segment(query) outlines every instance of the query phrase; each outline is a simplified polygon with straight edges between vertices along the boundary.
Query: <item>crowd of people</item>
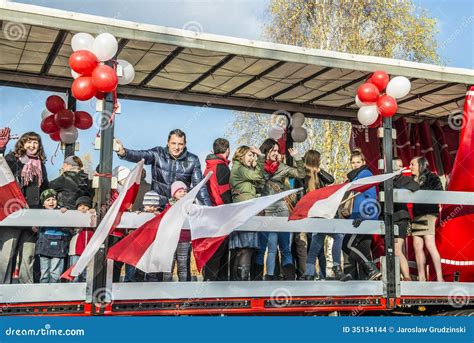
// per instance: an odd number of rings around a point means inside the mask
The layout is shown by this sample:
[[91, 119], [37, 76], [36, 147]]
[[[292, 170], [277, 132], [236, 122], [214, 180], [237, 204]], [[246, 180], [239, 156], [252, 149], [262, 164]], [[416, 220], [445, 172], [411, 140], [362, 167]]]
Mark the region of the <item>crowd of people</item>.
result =
[[[360, 234], [342, 234], [235, 231], [222, 243], [202, 270], [203, 281], [298, 280], [377, 280], [382, 277], [372, 250], [372, 235]], [[291, 163], [287, 163], [279, 143], [271, 138], [264, 140], [260, 147], [239, 146], [230, 161], [230, 142], [222, 137], [214, 141], [211, 154], [206, 157], [204, 175], [213, 172], [206, 187], [201, 188], [196, 199], [202, 204], [212, 206], [244, 201], [281, 192], [294, 187], [302, 187], [304, 191], [296, 197], [286, 197], [267, 208], [259, 215], [268, 216], [288, 217], [297, 200], [304, 194], [334, 183], [334, 178], [321, 168], [322, 155], [317, 150], [308, 150], [303, 156], [295, 149], [288, 149]], [[93, 234], [93, 228], [65, 228], [58, 223], [58, 227], [0, 227], [0, 283], [13, 283], [13, 274], [18, 283], [47, 283], [60, 282], [60, 276], [65, 269], [76, 263]], [[95, 213], [96, 202], [94, 189], [79, 157], [70, 155], [64, 161], [60, 177], [49, 181], [45, 166], [46, 156], [38, 133], [28, 132], [21, 136], [12, 150], [4, 156], [30, 208], [67, 211], [72, 210]], [[171, 206], [202, 180], [203, 174], [199, 158], [187, 150], [186, 134], [178, 128], [169, 133], [166, 146], [143, 150], [126, 149], [118, 140], [118, 158], [135, 163], [143, 159], [147, 165], [151, 165], [151, 185], [143, 172], [138, 196], [130, 210], [157, 214]], [[426, 280], [426, 265], [425, 246], [433, 262], [437, 280], [442, 282], [441, 261], [435, 242], [435, 223], [439, 209], [438, 205], [415, 204], [410, 212], [407, 205], [396, 203], [393, 218], [398, 228], [395, 244], [395, 254], [399, 257], [401, 273], [404, 280], [411, 280], [404, 244], [407, 236], [412, 234], [419, 281]], [[394, 188], [416, 190], [443, 190], [440, 178], [429, 170], [425, 157], [415, 157], [410, 164], [411, 176], [400, 174], [394, 178]], [[384, 216], [379, 210], [364, 212], [364, 204], [377, 201], [376, 186], [362, 192], [347, 195], [336, 217], [350, 219], [356, 229], [364, 220], [376, 220]], [[192, 257], [191, 235], [189, 229], [182, 228], [175, 256], [178, 281], [192, 281], [191, 264]], [[132, 266], [114, 262], [113, 282], [120, 282], [122, 275], [124, 282], [173, 281], [174, 273], [146, 273]], [[356, 149], [350, 155], [351, 170], [347, 174], [346, 181], [352, 181], [372, 175], [362, 152]], [[117, 197], [130, 170], [119, 165], [112, 171], [118, 182], [117, 189], [112, 190], [112, 200]], [[131, 231], [117, 228], [109, 237], [109, 246], [115, 244]], [[5, 153], [9, 138], [9, 129], [1, 129], [0, 134], [0, 154]], [[332, 256], [332, 270], [326, 275], [326, 257]], [[326, 235], [332, 238], [332, 248], [325, 251]], [[73, 281], [85, 282], [86, 271]], [[398, 169], [403, 168], [402, 160], [396, 159]]]

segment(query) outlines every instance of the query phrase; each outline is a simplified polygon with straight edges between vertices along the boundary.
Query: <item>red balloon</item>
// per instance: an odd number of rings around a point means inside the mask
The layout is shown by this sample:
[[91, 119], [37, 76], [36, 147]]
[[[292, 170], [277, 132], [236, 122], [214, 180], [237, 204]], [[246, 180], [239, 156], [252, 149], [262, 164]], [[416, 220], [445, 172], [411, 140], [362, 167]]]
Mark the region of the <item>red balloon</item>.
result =
[[104, 95], [105, 96], [103, 92], [97, 91], [95, 95], [96, 99], [100, 100], [104, 99]]
[[384, 94], [380, 96], [379, 97], [376, 103], [378, 111], [383, 117], [390, 117], [394, 115], [397, 111], [398, 108], [396, 100], [392, 97], [388, 95]]
[[55, 114], [55, 121], [56, 123], [59, 128], [63, 128], [65, 129], [71, 127], [74, 123], [75, 117], [74, 119], [74, 114], [71, 110], [64, 109], [59, 111], [59, 112]]
[[97, 66], [99, 62], [96, 56], [91, 52], [87, 50], [79, 50], [72, 53], [69, 59], [69, 64], [72, 69], [76, 72], [84, 76], [90, 76], [94, 70]]
[[53, 96], [49, 96], [46, 101], [46, 107], [50, 113], [56, 113], [62, 109], [66, 108], [66, 105], [64, 101], [61, 97], [56, 95], [51, 95]]
[[369, 125], [369, 128], [378, 128], [382, 122], [382, 116], [379, 116], [375, 122], [371, 125]]
[[88, 76], [82, 76], [74, 80], [74, 81], [71, 88], [73, 96], [78, 100], [83, 101], [89, 100], [90, 99], [95, 96], [97, 90], [93, 84], [92, 79], [92, 77]]
[[85, 130], [90, 128], [91, 127], [93, 123], [93, 119], [91, 115], [87, 112], [83, 111], [76, 111], [75, 113], [75, 117], [74, 126], [79, 129]]
[[386, 72], [382, 71], [375, 71], [372, 75], [370, 79], [371, 79], [371, 83], [375, 85], [378, 89], [379, 91], [383, 91], [386, 87], [389, 81], [389, 76]]
[[364, 103], [371, 103], [376, 102], [378, 97], [380, 93], [378, 89], [374, 84], [370, 83], [365, 83], [358, 87], [357, 93], [359, 100]]
[[55, 132], [49, 135], [52, 140], [58, 142], [61, 140], [60, 137], [60, 131], [56, 131], [58, 132]]
[[92, 74], [92, 78], [94, 86], [100, 91], [105, 93], [114, 91], [116, 89], [118, 82], [118, 78], [116, 73], [114, 69], [106, 65], [100, 65], [96, 68], [95, 68]]
[[50, 116], [44, 118], [41, 123], [41, 127], [40, 125], [42, 131], [47, 134], [51, 134], [57, 132], [59, 132], [60, 128], [57, 125], [55, 121], [55, 117], [54, 115], [50, 115]]

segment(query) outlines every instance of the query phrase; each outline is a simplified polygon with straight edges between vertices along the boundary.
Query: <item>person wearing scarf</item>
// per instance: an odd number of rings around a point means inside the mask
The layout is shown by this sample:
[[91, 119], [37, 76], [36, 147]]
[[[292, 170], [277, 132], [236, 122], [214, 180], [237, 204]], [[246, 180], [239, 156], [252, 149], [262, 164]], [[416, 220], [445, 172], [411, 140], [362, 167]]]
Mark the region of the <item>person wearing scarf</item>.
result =
[[[290, 189], [285, 181], [289, 178], [301, 179], [305, 177], [305, 171], [303, 159], [295, 149], [289, 149], [289, 153], [294, 159], [296, 163], [296, 167], [289, 166], [279, 160], [283, 157], [279, 153], [279, 144], [273, 139], [269, 138], [262, 143], [260, 150], [265, 157], [264, 172], [264, 178], [265, 182], [262, 192], [262, 196], [275, 194]], [[275, 272], [277, 251], [277, 247], [279, 248], [282, 260], [283, 275], [286, 280], [295, 280], [295, 268], [291, 251], [291, 234], [287, 232], [261, 232], [259, 235], [259, 248], [256, 259], [256, 271], [257, 279], [261, 279], [263, 273], [263, 269], [265, 252], [268, 249], [265, 280], [277, 280], [279, 276]], [[289, 217], [289, 209], [286, 201], [283, 199], [268, 207], [265, 211], [265, 216]]]
[[[13, 151], [5, 155], [5, 159], [11, 170], [27, 202], [29, 208], [41, 208], [40, 194], [49, 187], [45, 165], [46, 158], [40, 136], [34, 132], [27, 132], [20, 137], [15, 146]], [[35, 255], [35, 247], [37, 235], [31, 227], [14, 227], [10, 228], [4, 227], [0, 231], [0, 244], [2, 247], [0, 254], [0, 282], [6, 284], [11, 283], [17, 255], [21, 251], [19, 270], [19, 283], [33, 283], [34, 279], [39, 279], [39, 274], [34, 276], [33, 268]], [[9, 138], [9, 134], [2, 136], [2, 141], [8, 142]], [[6, 142], [0, 151], [0, 154], [4, 152], [6, 146]]]

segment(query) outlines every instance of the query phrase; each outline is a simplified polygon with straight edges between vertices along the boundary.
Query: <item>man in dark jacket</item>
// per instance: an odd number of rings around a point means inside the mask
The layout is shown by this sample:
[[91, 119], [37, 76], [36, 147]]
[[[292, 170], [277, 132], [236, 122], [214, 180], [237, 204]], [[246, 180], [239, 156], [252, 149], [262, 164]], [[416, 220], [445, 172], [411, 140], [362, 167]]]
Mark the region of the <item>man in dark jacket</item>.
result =
[[[124, 148], [122, 144], [118, 141], [119, 150], [117, 152], [119, 158], [132, 162], [137, 162], [144, 158], [145, 164], [152, 165], [152, 189], [158, 193], [160, 197], [160, 209], [164, 209], [171, 195], [170, 189], [171, 185], [174, 181], [182, 181], [190, 188], [196, 186], [202, 179], [201, 165], [197, 156], [187, 151], [186, 146], [186, 134], [178, 128], [170, 132], [168, 138], [167, 147], [157, 147], [147, 150], [132, 150]], [[198, 200], [206, 206], [212, 206], [206, 187], [202, 187], [198, 195]]]
[[76, 156], [69, 156], [64, 160], [63, 169], [63, 174], [49, 183], [49, 188], [54, 189], [58, 194], [58, 206], [67, 208], [67, 209], [72, 210], [76, 208], [75, 205], [77, 199], [82, 196], [93, 197], [93, 191], [91, 181], [86, 173], [82, 170], [83, 166], [81, 159]]
[[[214, 206], [231, 203], [232, 199], [229, 182], [230, 176], [229, 162], [228, 158], [230, 154], [229, 141], [223, 138], [217, 138], [213, 144], [213, 154], [209, 154], [206, 158], [206, 167], [204, 174], [213, 173], [209, 180], [207, 187], [212, 204]], [[228, 239], [225, 239], [211, 258], [203, 268], [203, 277], [205, 281], [228, 281], [228, 264], [229, 260]]]

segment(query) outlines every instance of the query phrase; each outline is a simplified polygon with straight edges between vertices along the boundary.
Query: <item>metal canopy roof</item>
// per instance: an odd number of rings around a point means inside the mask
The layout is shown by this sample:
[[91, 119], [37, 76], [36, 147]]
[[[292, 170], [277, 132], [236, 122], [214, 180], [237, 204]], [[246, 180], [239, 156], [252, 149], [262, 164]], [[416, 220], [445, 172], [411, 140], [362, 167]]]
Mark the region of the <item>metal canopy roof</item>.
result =
[[153, 25], [143, 24], [16, 3], [2, 3], [0, 7], [0, 19], [2, 26], [0, 37], [0, 84], [14, 86], [60, 91], [66, 91], [72, 84], [68, 59], [72, 51], [69, 43], [76, 32], [87, 32], [93, 34], [109, 32], [119, 39], [119, 58], [126, 59], [135, 66], [136, 76], [132, 84], [118, 87], [119, 97], [132, 99], [194, 105], [203, 105], [231, 109], [269, 113], [279, 110], [304, 112], [307, 116], [335, 119], [349, 119], [355, 117], [357, 109], [353, 100], [357, 87], [375, 70], [384, 70], [392, 75], [404, 75], [412, 80], [412, 90], [408, 96], [398, 101], [400, 114], [439, 118], [462, 110], [467, 85], [474, 85], [474, 70], [453, 68], [376, 57], [356, 55], [199, 33]]

